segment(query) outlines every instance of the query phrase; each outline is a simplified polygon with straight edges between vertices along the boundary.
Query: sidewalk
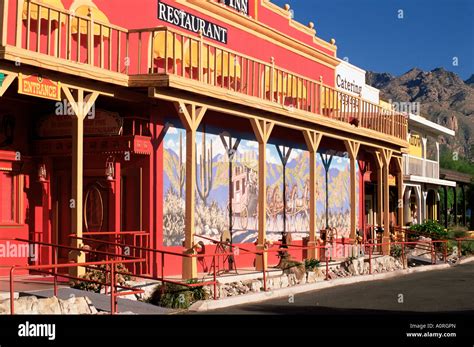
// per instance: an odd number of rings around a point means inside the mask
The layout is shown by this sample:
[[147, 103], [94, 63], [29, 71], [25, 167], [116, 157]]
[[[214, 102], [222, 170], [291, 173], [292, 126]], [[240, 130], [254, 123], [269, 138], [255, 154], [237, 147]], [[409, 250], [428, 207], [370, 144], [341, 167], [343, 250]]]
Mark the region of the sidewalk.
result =
[[244, 304], [260, 302], [265, 300], [274, 299], [311, 291], [363, 282], [383, 280], [395, 277], [404, 276], [415, 273], [446, 269], [459, 264], [463, 264], [474, 261], [474, 256], [464, 258], [454, 265], [445, 264], [429, 265], [405, 269], [386, 273], [367, 275], [354, 276], [326, 281], [300, 285], [274, 290], [243, 295], [228, 297], [223, 299], [215, 300], [198, 301], [191, 306], [189, 310], [196, 312], [202, 312]]

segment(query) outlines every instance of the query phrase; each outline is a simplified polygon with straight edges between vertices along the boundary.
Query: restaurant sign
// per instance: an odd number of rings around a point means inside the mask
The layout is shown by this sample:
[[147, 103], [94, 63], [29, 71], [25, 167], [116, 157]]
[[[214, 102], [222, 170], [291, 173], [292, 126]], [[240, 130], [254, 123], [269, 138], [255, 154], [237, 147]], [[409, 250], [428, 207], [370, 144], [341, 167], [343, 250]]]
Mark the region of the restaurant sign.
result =
[[[116, 113], [98, 109], [96, 110], [93, 118], [86, 117], [84, 121], [84, 136], [104, 136], [121, 135], [123, 127], [123, 119]], [[38, 136], [42, 138], [50, 138], [71, 136], [72, 124], [73, 116], [52, 114], [40, 120], [37, 129]]]
[[227, 29], [216, 24], [203, 19], [180, 9], [176, 8], [161, 1], [158, 1], [158, 19], [195, 33], [202, 32], [203, 36], [227, 45], [228, 33]]
[[24, 75], [20, 73], [18, 76], [18, 93], [20, 94], [32, 96], [47, 99], [59, 101], [61, 98], [61, 86], [60, 82], [55, 82], [39, 75]]

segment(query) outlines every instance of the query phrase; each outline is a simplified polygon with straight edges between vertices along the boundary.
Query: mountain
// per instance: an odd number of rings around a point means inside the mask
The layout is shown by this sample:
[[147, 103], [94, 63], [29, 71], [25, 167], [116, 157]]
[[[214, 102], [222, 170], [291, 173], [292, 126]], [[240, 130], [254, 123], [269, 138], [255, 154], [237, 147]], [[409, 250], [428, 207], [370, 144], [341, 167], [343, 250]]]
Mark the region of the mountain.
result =
[[474, 87], [474, 74], [472, 74], [469, 79], [468, 79], [464, 82], [472, 87]]
[[470, 158], [474, 156], [471, 150], [474, 146], [474, 74], [465, 82], [456, 74], [439, 67], [431, 71], [425, 71], [415, 68], [399, 76], [395, 76], [388, 73], [367, 72], [366, 83], [381, 90], [381, 98], [388, 101], [396, 102], [419, 102], [421, 107], [421, 115], [434, 122], [450, 128], [456, 132], [455, 138], [445, 137], [440, 138], [440, 143], [446, 143], [450, 151], [456, 151], [461, 155]]

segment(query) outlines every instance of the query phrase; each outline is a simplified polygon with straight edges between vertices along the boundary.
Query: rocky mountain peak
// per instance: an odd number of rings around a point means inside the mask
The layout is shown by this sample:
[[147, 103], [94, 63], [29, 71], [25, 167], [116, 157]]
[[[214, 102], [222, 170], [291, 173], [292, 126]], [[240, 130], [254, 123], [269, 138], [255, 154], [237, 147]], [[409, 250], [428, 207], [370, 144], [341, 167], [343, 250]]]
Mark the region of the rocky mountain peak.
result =
[[399, 76], [394, 76], [388, 73], [367, 72], [366, 83], [380, 89], [382, 99], [403, 102], [420, 102], [422, 116], [457, 132], [454, 139], [449, 137], [440, 139], [441, 143], [446, 143], [451, 150], [455, 150], [465, 155], [470, 155], [469, 150], [474, 141], [474, 74], [465, 82], [455, 73], [442, 68], [437, 68], [430, 71], [424, 71], [418, 68], [414, 68]]

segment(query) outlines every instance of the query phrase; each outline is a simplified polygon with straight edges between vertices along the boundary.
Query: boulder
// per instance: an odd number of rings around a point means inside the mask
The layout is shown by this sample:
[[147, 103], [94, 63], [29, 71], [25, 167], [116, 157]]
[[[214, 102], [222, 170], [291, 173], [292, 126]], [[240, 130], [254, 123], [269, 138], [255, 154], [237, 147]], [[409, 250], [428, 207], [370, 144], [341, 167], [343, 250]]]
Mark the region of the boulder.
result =
[[59, 301], [57, 297], [50, 297], [52, 298], [47, 298], [38, 300], [38, 304], [37, 308], [39, 313], [44, 314], [61, 314], [61, 306]]
[[287, 275], [285, 274], [283, 275], [282, 275], [280, 279], [281, 279], [281, 288], [285, 288], [289, 286], [289, 279]]

